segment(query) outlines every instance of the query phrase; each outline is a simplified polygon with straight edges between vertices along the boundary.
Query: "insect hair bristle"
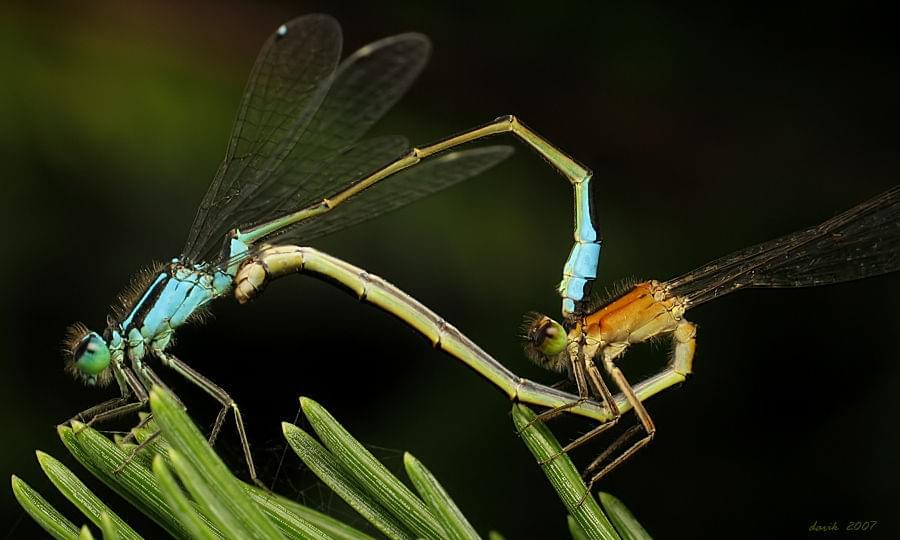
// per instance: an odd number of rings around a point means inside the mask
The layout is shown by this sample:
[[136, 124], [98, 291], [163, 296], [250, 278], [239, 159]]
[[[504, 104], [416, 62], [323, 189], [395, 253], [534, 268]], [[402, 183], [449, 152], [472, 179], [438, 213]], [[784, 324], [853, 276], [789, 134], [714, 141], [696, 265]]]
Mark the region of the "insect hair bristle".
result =
[[62, 346], [64, 355], [68, 358], [72, 358], [76, 349], [86, 335], [90, 334], [90, 329], [84, 324], [80, 322], [75, 322], [66, 329], [63, 340]]
[[597, 289], [593, 289], [591, 295], [586, 304], [584, 309], [585, 313], [590, 313], [600, 309], [630, 290], [637, 284], [643, 281], [636, 277], [628, 277], [619, 280], [601, 290]]
[[187, 319], [184, 324], [203, 324], [210, 320], [214, 318], [212, 311], [205, 307], [203, 307], [194, 311]]
[[530, 336], [530, 330], [537, 321], [545, 316], [541, 313], [533, 310], [527, 312], [522, 316], [522, 320], [520, 324], [518, 337], [523, 340], [529, 340]]
[[122, 320], [129, 313], [146, 289], [164, 267], [165, 263], [153, 262], [133, 276], [128, 285], [117, 296], [116, 302], [111, 306], [111, 310], [114, 316], [117, 320]]

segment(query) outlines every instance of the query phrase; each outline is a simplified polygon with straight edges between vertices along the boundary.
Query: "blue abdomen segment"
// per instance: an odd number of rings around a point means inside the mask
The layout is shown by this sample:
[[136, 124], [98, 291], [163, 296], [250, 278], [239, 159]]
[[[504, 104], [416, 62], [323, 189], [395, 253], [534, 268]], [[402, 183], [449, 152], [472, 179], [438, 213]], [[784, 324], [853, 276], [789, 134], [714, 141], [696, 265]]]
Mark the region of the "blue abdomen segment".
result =
[[590, 175], [579, 182], [573, 183], [575, 210], [575, 229], [574, 233], [575, 243], [565, 264], [563, 271], [563, 277], [558, 289], [562, 297], [562, 312], [565, 318], [575, 317], [578, 304], [587, 299], [593, 281], [597, 276], [597, 271], [601, 250], [601, 243], [594, 222], [591, 192], [590, 187]]
[[559, 287], [559, 291], [563, 298], [563, 314], [567, 317], [575, 314], [576, 305], [587, 298], [590, 293], [590, 287], [593, 281], [597, 276], [597, 269], [600, 253], [600, 243], [576, 243], [573, 247], [569, 257], [564, 268], [562, 281]]

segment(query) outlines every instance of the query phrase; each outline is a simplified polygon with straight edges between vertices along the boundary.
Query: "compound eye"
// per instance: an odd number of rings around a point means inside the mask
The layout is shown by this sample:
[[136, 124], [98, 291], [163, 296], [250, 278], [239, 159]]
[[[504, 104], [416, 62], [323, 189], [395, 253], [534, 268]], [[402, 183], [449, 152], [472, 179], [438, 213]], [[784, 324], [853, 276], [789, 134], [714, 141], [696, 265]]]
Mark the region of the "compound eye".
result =
[[547, 357], [552, 357], [561, 353], [565, 350], [567, 342], [567, 335], [565, 329], [561, 324], [546, 316], [540, 316], [533, 321], [528, 332], [528, 338], [534, 348]]
[[79, 342], [76, 348], [73, 352], [74, 366], [85, 378], [90, 379], [96, 378], [100, 374], [108, 368], [110, 361], [110, 351], [105, 341], [95, 332], [90, 332]]

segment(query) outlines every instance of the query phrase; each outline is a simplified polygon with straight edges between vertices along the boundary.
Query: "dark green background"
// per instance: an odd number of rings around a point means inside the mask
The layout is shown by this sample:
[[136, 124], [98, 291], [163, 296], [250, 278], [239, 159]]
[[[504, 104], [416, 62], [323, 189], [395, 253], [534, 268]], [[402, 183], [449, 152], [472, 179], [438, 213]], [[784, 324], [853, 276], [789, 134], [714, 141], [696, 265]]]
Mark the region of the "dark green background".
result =
[[[379, 37], [413, 29], [432, 36], [436, 52], [420, 81], [378, 129], [425, 143], [512, 112], [595, 170], [595, 201], [605, 242], [600, 287], [631, 277], [666, 279], [734, 249], [815, 223], [898, 182], [897, 126], [900, 73], [895, 30], [887, 14], [799, 9], [719, 8], [686, 12], [650, 4], [617, 7], [552, 3], [456, 7], [420, 2], [369, 2], [362, 6], [329, 2], [152, 4], [121, 6], [111, 2], [37, 8], [0, 7], [2, 206], [1, 471], [23, 477], [78, 523], [85, 521], [58, 496], [38, 468], [33, 450], [45, 450], [80, 470], [55, 437], [54, 424], [113, 393], [83, 389], [63, 372], [59, 344], [66, 326], [77, 319], [99, 327], [114, 296], [143, 265], [177, 255], [204, 190], [216, 169], [243, 85], [261, 42], [280, 23], [298, 14], [324, 10], [343, 23], [347, 52]], [[895, 532], [900, 374], [897, 276], [888, 277], [807, 291], [745, 291], [690, 312], [700, 329], [695, 376], [683, 386], [647, 403], [660, 431], [653, 444], [603, 482], [602, 488], [621, 497], [655, 536], [662, 537], [801, 537], [814, 521], [880, 520], [873, 537]], [[244, 410], [262, 479], [271, 481], [282, 449], [278, 422], [294, 418], [299, 394], [318, 399], [394, 469], [401, 469], [402, 449], [413, 452], [434, 471], [480, 531], [496, 528], [511, 538], [564, 537], [564, 511], [512, 428], [505, 397], [400, 324], [328, 285], [300, 277], [281, 281], [249, 307], [222, 300], [211, 323], [181, 331], [175, 352], [233, 393]], [[530, 309], [559, 313], [554, 288], [571, 241], [571, 189], [520, 145], [516, 157], [490, 173], [404, 210], [316, 243], [318, 247], [389, 279], [446, 317], [517, 373], [554, 383], [525, 360], [516, 337], [521, 314]], [[289, 456], [277, 490], [349, 520], [356, 519]], [[3, 488], [0, 532], [18, 538], [40, 533]], [[626, 356], [625, 370], [636, 379], [666, 360], [666, 347], [648, 347]], [[206, 397], [166, 373], [203, 425], [216, 413]], [[218, 448], [239, 471], [243, 466], [230, 422]], [[590, 426], [562, 420], [555, 431], [569, 439]], [[583, 464], [601, 443], [575, 456]], [[119, 509], [123, 502], [92, 482]]]

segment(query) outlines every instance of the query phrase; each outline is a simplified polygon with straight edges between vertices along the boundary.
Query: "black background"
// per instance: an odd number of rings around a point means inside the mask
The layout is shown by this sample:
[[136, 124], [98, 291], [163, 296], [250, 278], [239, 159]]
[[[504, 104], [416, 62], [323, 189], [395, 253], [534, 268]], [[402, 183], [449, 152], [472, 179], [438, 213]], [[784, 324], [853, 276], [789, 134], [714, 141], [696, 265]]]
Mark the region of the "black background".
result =
[[[337, 16], [344, 28], [346, 53], [378, 37], [413, 29], [431, 36], [435, 49], [430, 65], [410, 93], [377, 129], [425, 143], [511, 112], [595, 170], [595, 199], [604, 240], [600, 287], [631, 277], [666, 279], [729, 251], [818, 222], [898, 182], [897, 126], [900, 82], [895, 29], [888, 14], [851, 9], [718, 7], [685, 11], [653, 4], [449, 4], [414, 2], [143, 3], [123, 7], [111, 2], [37, 8], [0, 7], [4, 76], [0, 91], [3, 231], [0, 408], [3, 412], [2, 472], [21, 476], [79, 524], [86, 521], [56, 493], [35, 462], [35, 448], [53, 454], [87, 477], [56, 439], [54, 424], [112, 394], [82, 388], [63, 374], [59, 343], [67, 325], [77, 319], [99, 327], [114, 296], [141, 266], [176, 255], [201, 196], [219, 161], [244, 80], [262, 40], [280, 23], [298, 14], [320, 11]], [[898, 430], [897, 277], [806, 290], [741, 292], [690, 312], [700, 329], [695, 374], [686, 385], [647, 402], [659, 430], [655, 442], [604, 481], [601, 488], [621, 498], [655, 537], [802, 537], [816, 523], [879, 520], [872, 538], [897, 532]], [[221, 301], [211, 322], [181, 331], [174, 351], [231, 392], [243, 409], [262, 478], [271, 481], [283, 448], [278, 422], [294, 418], [299, 394], [317, 399], [398, 473], [404, 449], [428, 464], [482, 534], [496, 528], [509, 538], [564, 537], [564, 510], [512, 429], [505, 397], [400, 324], [328, 285], [300, 277], [280, 281], [250, 306]], [[559, 313], [554, 287], [571, 241], [571, 189], [520, 145], [516, 156], [496, 170], [414, 206], [315, 243], [318, 247], [389, 279], [447, 318], [518, 374], [555, 382], [525, 360], [516, 337], [521, 314], [530, 309]], [[361, 523], [289, 455], [277, 490], [352, 522]], [[23, 538], [41, 534], [4, 489], [0, 532]], [[637, 379], [665, 361], [664, 346], [631, 351], [622, 365]], [[204, 426], [217, 412], [206, 397], [163, 371]], [[236, 470], [244, 469], [230, 422], [218, 448]], [[553, 425], [560, 438], [571, 438], [590, 426], [566, 420]], [[126, 506], [96, 481], [89, 484], [121, 510]], [[145, 519], [123, 512], [127, 518], [157, 536]], [[575, 456], [582, 463], [603, 443]]]

